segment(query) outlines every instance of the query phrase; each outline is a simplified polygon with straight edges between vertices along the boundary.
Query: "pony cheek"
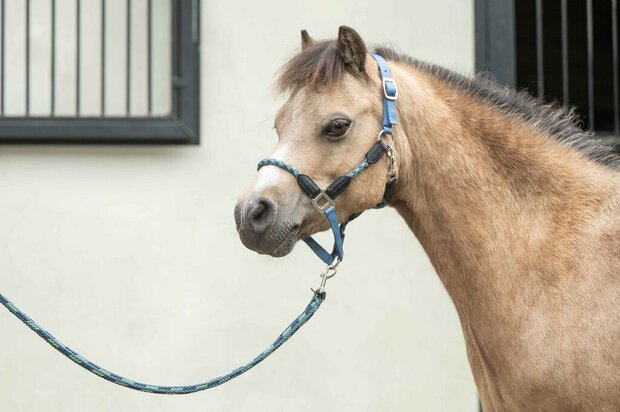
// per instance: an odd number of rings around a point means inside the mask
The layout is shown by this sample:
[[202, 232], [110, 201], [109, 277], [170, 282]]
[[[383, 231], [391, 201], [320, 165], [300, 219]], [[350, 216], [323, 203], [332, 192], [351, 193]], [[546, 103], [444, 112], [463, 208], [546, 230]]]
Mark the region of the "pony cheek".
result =
[[365, 176], [361, 174], [356, 178], [359, 180], [354, 180], [347, 190], [338, 198], [336, 202], [339, 220], [342, 221], [352, 214], [362, 212], [373, 208], [382, 201], [385, 188], [386, 178], [381, 164], [371, 166], [377, 169]]
[[321, 214], [312, 208], [311, 208], [305, 216], [299, 235], [299, 240], [301, 240], [316, 233], [324, 231], [329, 229], [330, 227], [328, 222], [324, 215]]

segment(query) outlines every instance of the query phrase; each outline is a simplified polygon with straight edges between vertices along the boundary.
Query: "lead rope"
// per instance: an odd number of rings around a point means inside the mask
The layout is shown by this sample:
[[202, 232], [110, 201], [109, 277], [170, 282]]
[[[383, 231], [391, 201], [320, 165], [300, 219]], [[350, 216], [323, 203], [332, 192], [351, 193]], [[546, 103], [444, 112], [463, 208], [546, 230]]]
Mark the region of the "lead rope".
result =
[[58, 351], [78, 365], [90, 372], [117, 385], [148, 393], [173, 395], [194, 393], [218, 386], [243, 374], [261, 362], [274, 352], [304, 325], [314, 314], [326, 298], [325, 286], [327, 281], [336, 274], [337, 268], [343, 257], [342, 246], [346, 225], [362, 213], [356, 213], [350, 216], [340, 225], [337, 219], [335, 209], [335, 198], [347, 188], [351, 180], [368, 167], [377, 162], [385, 153], [389, 160], [389, 169], [383, 199], [375, 208], [382, 208], [388, 203], [393, 193], [396, 180], [395, 162], [393, 142], [385, 144], [381, 138], [392, 134], [392, 126], [398, 123], [395, 101], [398, 95], [396, 84], [384, 59], [380, 55], [370, 54], [377, 62], [382, 81], [384, 96], [383, 127], [375, 143], [367, 153], [363, 161], [349, 173], [336, 179], [327, 189], [321, 190], [309, 176], [304, 175], [292, 165], [277, 159], [265, 159], [259, 162], [258, 169], [267, 165], [277, 166], [293, 174], [300, 186], [311, 199], [313, 206], [328, 219], [335, 239], [334, 247], [331, 255], [310, 237], [303, 239], [311, 248], [328, 266], [321, 275], [321, 282], [304, 312], [294, 319], [270, 346], [248, 363], [226, 374], [203, 383], [181, 386], [167, 386], [147, 384], [131, 380], [111, 372], [95, 364], [65, 345], [23, 312], [4, 296], [0, 293], [0, 303], [32, 330]]
[[136, 390], [149, 393], [173, 395], [194, 393], [216, 387], [243, 374], [261, 362], [279, 348], [313, 316], [325, 299], [324, 284], [328, 277], [322, 275], [321, 288], [323, 293], [315, 293], [305, 310], [295, 319], [290, 324], [277, 338], [270, 346], [248, 363], [226, 374], [203, 383], [181, 386], [165, 386], [148, 384], [135, 381], [113, 373], [85, 358], [61, 342], [50, 333], [29, 317], [0, 293], [0, 302], [14, 315], [55, 349], [81, 367], [94, 374], [117, 385]]

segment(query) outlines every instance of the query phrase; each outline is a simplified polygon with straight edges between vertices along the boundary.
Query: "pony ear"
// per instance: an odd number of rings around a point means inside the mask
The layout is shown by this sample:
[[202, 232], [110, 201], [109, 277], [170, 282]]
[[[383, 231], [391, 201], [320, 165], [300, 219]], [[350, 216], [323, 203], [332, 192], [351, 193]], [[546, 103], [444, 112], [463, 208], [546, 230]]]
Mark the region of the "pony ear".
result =
[[365, 62], [367, 51], [366, 45], [359, 34], [352, 28], [345, 26], [340, 26], [337, 41], [337, 49], [339, 54], [347, 66], [357, 73], [363, 73], [365, 70]]
[[302, 51], [306, 49], [308, 47], [314, 44], [315, 42], [310, 36], [306, 30], [304, 29], [305, 30], [301, 30], [301, 47]]

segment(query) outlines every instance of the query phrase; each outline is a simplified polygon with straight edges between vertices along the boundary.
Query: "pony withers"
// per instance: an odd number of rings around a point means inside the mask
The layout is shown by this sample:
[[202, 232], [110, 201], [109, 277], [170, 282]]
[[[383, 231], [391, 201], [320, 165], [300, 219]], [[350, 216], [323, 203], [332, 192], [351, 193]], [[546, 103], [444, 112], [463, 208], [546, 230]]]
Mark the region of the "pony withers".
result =
[[[392, 130], [397, 180], [389, 205], [398, 211], [424, 248], [455, 305], [462, 325], [470, 362], [484, 410], [617, 410], [620, 406], [620, 222], [620, 156], [579, 128], [572, 111], [548, 105], [482, 77], [468, 78], [381, 47], [371, 51], [385, 59], [398, 86], [398, 126]], [[343, 25], [336, 40], [316, 42], [302, 31], [302, 50], [283, 67], [278, 83], [279, 90], [290, 95], [274, 119], [279, 142], [271, 158], [293, 165], [324, 187], [356, 166], [376, 139], [382, 123], [382, 84], [377, 65], [359, 34]], [[328, 220], [316, 211], [291, 174], [271, 164], [261, 168], [237, 204], [235, 215], [240, 238], [247, 247], [272, 256], [286, 256], [298, 241], [330, 227]], [[339, 223], [380, 203], [384, 194], [389, 158], [384, 156], [356, 177], [334, 202]]]

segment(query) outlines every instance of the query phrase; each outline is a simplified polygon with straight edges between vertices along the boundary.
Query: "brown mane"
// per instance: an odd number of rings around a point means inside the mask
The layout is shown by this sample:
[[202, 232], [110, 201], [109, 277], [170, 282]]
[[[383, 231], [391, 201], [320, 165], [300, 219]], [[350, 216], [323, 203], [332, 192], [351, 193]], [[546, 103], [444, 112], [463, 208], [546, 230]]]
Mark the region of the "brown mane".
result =
[[[508, 116], [520, 118], [563, 143], [569, 145], [589, 158], [614, 170], [620, 171], [620, 156], [617, 151], [595, 139], [592, 133], [581, 128], [581, 122], [573, 108], [566, 108], [553, 104], [549, 104], [522, 91], [518, 91], [498, 83], [489, 74], [479, 74], [470, 78], [436, 65], [418, 60], [387, 47], [378, 47], [372, 51], [391, 61], [403, 63], [432, 75], [436, 79], [489, 105], [500, 110]], [[315, 42], [296, 55], [283, 66], [276, 85], [278, 92], [291, 92], [302, 86], [327, 87], [340, 81], [344, 73], [347, 69], [338, 52], [335, 40]], [[353, 75], [360, 76], [355, 71], [346, 71]]]
[[[283, 66], [276, 84], [276, 87], [279, 92], [291, 92], [300, 87], [305, 85], [316, 86], [328, 86], [340, 81], [345, 70], [345, 64], [337, 50], [337, 45], [335, 40], [329, 41], [320, 41], [310, 45], [292, 58]], [[349, 73], [356, 75], [352, 70]]]

